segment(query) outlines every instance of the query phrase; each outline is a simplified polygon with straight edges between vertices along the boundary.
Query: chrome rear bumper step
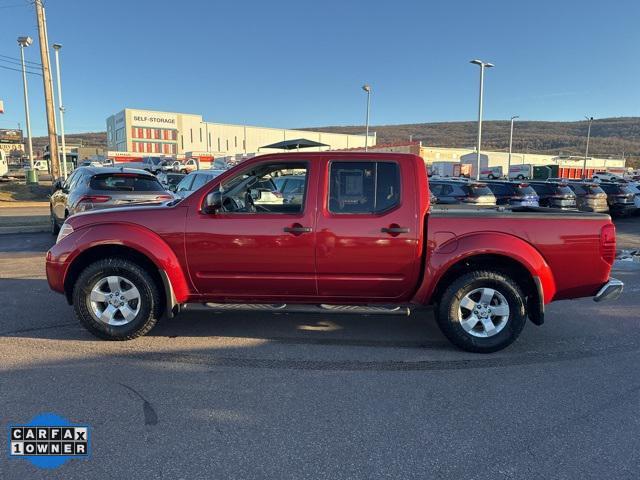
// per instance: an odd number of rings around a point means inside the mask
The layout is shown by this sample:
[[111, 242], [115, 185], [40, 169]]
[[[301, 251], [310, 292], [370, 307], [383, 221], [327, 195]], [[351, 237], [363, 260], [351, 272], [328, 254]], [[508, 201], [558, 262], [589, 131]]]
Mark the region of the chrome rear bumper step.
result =
[[623, 292], [624, 284], [622, 281], [612, 278], [610, 278], [608, 282], [601, 288], [593, 299], [597, 302], [608, 300], [616, 300], [621, 294]]
[[296, 304], [238, 304], [214, 303], [210, 302], [205, 304], [209, 308], [221, 311], [263, 311], [293, 313], [354, 314], [383, 315], [410, 315], [411, 311], [410, 306], [398, 306], [338, 305], [322, 304], [318, 305]]

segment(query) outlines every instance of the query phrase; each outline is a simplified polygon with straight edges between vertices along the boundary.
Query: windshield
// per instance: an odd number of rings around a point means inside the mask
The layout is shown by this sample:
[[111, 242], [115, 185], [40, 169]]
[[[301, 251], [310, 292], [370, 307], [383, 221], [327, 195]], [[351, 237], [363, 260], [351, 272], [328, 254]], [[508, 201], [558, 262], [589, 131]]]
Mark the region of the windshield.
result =
[[155, 177], [148, 175], [142, 175], [130, 173], [118, 173], [114, 174], [102, 174], [93, 176], [90, 181], [90, 188], [95, 190], [108, 191], [125, 191], [148, 192], [161, 192], [165, 190], [160, 183]]
[[485, 184], [470, 184], [466, 186], [469, 190], [469, 193], [474, 196], [478, 196], [493, 195], [493, 194], [490, 188]]
[[528, 196], [537, 195], [536, 191], [534, 190], [532, 186], [531, 186], [527, 184], [525, 185], [517, 185], [515, 188], [518, 195], [524, 196]]
[[555, 188], [555, 194], [558, 195], [575, 195], [569, 186], [567, 185], [561, 184], [563, 185], [557, 185]]

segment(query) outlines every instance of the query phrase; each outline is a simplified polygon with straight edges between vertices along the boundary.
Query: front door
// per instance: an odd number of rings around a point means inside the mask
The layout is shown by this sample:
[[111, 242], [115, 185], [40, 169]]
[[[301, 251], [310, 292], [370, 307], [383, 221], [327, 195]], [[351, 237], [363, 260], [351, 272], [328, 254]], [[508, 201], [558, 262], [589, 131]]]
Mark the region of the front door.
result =
[[415, 290], [420, 270], [421, 246], [420, 240], [422, 219], [418, 218], [416, 209], [418, 192], [412, 163], [393, 160], [370, 161], [365, 159], [342, 161], [329, 159], [324, 167], [327, 173], [327, 183], [323, 189], [322, 206], [318, 208], [317, 231], [317, 270], [319, 296], [347, 300], [351, 299], [376, 302], [408, 300]]
[[[198, 292], [214, 300], [272, 301], [312, 297], [317, 294], [315, 271], [315, 214], [317, 190], [317, 168], [297, 156], [291, 155], [284, 160], [253, 164], [245, 170], [213, 187], [222, 191], [222, 209], [212, 215], [195, 208], [188, 216], [186, 228], [186, 252], [191, 278]], [[305, 178], [304, 194], [297, 199], [288, 202], [276, 189], [274, 179], [288, 175]], [[265, 185], [273, 185], [272, 191], [265, 191]]]

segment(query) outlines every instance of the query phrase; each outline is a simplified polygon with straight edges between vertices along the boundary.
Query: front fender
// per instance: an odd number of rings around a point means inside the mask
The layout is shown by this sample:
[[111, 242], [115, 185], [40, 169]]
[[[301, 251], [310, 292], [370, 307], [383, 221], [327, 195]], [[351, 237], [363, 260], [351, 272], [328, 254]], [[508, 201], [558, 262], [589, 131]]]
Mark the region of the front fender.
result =
[[520, 238], [509, 234], [498, 232], [484, 232], [482, 233], [474, 233], [460, 237], [456, 237], [440, 245], [432, 245], [432, 251], [428, 249], [423, 280], [414, 297], [413, 302], [421, 304], [428, 304], [440, 280], [452, 266], [463, 260], [480, 255], [496, 255], [506, 257], [515, 261], [527, 269], [534, 279], [538, 277], [542, 289], [544, 305], [550, 303], [555, 295], [556, 291], [555, 280], [551, 269], [539, 251], [527, 242]]
[[[190, 288], [180, 263], [175, 253], [165, 241], [154, 232], [140, 225], [126, 223], [105, 223], [81, 228], [70, 235], [52, 247], [47, 254], [47, 269], [49, 277], [50, 266], [61, 274], [60, 285], [64, 285], [68, 273], [75, 260], [95, 247], [111, 245], [124, 246], [135, 250], [146, 257], [161, 271], [165, 272], [170, 282], [177, 303], [185, 303], [190, 293]], [[54, 290], [60, 290], [53, 285]]]

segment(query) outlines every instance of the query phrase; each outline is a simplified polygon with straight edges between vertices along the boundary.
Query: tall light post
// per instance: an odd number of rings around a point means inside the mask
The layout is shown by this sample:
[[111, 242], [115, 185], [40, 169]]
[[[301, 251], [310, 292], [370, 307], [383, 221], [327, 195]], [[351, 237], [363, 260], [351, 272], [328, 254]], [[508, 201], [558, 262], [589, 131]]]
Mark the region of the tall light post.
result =
[[65, 179], [67, 178], [67, 172], [66, 149], [64, 127], [64, 117], [65, 109], [63, 103], [62, 97], [61, 76], [59, 58], [59, 51], [62, 47], [62, 45], [56, 42], [52, 47], [55, 52], [55, 60], [56, 68], [57, 86], [58, 102], [61, 139], [62, 155], [62, 174]]
[[24, 102], [25, 112], [28, 143], [29, 169], [26, 175], [26, 183], [36, 183], [38, 182], [36, 170], [34, 168], [32, 139], [29, 108], [28, 91], [24, 52], [24, 48], [30, 46], [33, 42], [32, 38], [28, 36], [21, 36], [17, 38], [18, 45], [20, 46], [22, 70], [23, 84]]
[[367, 94], [366, 120], [366, 128], [365, 147], [365, 151], [368, 151], [369, 124], [370, 106], [370, 104], [371, 86], [367, 84], [366, 84], [362, 86], [362, 88]]
[[514, 124], [514, 120], [519, 118], [520, 117], [516, 115], [511, 117], [510, 122], [510, 129], [509, 150], [508, 161], [507, 176], [507, 180], [509, 180], [511, 162], [512, 158], [512, 144], [513, 136]]
[[586, 179], [586, 171], [588, 152], [589, 147], [590, 135], [591, 125], [594, 119], [593, 117], [586, 116], [584, 117], [588, 122], [588, 129], [586, 145], [584, 160], [583, 165], [583, 179]]
[[480, 66], [480, 82], [479, 99], [478, 122], [477, 147], [476, 176], [476, 180], [480, 180], [481, 150], [482, 125], [483, 109], [483, 101], [484, 79], [484, 72], [485, 68], [490, 68], [495, 66], [493, 64], [476, 59], [469, 62]]

